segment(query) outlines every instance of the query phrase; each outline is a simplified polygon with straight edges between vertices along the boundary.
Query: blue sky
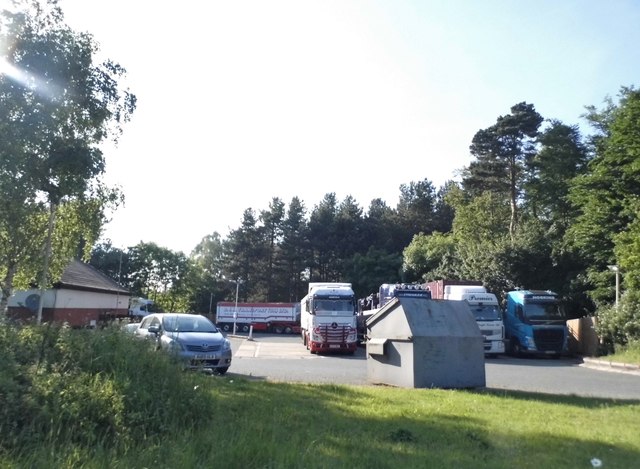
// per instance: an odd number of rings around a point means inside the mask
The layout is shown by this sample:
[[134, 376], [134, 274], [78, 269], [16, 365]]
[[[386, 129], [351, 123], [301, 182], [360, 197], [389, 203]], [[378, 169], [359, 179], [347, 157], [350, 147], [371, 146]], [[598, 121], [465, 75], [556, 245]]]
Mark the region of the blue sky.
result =
[[621, 86], [638, 85], [640, 70], [640, 2], [631, 0], [593, 1], [412, 1], [406, 0], [240, 1], [196, 0], [141, 2], [122, 0], [60, 0], [67, 21], [74, 29], [91, 32], [102, 47], [101, 53], [128, 68], [127, 84], [138, 97], [138, 107], [117, 147], [105, 146], [108, 184], [121, 186], [127, 203], [114, 214], [104, 234], [115, 246], [124, 248], [145, 240], [188, 254], [203, 237], [216, 231], [223, 236], [240, 225], [244, 209], [264, 210], [274, 196], [288, 204], [294, 195], [302, 199], [309, 211], [331, 191], [341, 200], [351, 194], [365, 211], [373, 198], [382, 198], [392, 207], [397, 203], [400, 185], [429, 178], [437, 188], [471, 162], [468, 148], [474, 134], [522, 100], [533, 104], [541, 115], [586, 128], [581, 118], [586, 104], [600, 107], [607, 95], [615, 97]]

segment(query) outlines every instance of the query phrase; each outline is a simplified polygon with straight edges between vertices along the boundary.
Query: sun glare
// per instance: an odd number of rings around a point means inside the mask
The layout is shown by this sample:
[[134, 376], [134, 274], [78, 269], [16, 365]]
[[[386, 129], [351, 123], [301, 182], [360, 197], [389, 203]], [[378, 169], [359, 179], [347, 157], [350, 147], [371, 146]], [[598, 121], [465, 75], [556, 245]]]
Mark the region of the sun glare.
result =
[[0, 57], [0, 74], [5, 75], [15, 80], [23, 82], [24, 78], [24, 74], [19, 69], [9, 62], [3, 57]]

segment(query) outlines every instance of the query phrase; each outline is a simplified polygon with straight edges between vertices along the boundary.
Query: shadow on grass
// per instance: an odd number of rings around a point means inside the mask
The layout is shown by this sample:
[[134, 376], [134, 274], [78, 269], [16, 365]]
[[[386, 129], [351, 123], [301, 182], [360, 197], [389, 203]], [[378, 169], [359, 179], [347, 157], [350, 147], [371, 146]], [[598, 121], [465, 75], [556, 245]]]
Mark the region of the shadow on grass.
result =
[[568, 406], [574, 406], [584, 408], [595, 408], [621, 406], [626, 407], [640, 405], [640, 399], [614, 399], [591, 397], [585, 397], [572, 395], [541, 393], [511, 390], [486, 388], [475, 390], [467, 390], [461, 391], [475, 394], [484, 395], [490, 395], [512, 399], [538, 402]]
[[[477, 391], [449, 391], [434, 389], [403, 389], [369, 386], [322, 385], [282, 383], [226, 377], [212, 383], [212, 395], [216, 402], [216, 415], [223, 424], [209, 431], [209, 443], [224, 448], [215, 463], [237, 467], [374, 467], [378, 468], [417, 467], [551, 467], [558, 468], [588, 467], [591, 457], [602, 459], [607, 467], [628, 467], [640, 458], [640, 447], [614, 435], [600, 442], [597, 431], [615, 428], [615, 422], [604, 422], [600, 411], [604, 407], [631, 405], [611, 400], [489, 390]], [[561, 435], [548, 430], [544, 421], [577, 418], [589, 420], [592, 412], [597, 412], [600, 430], [567, 428]], [[543, 422], [531, 426], [519, 415], [492, 415], [500, 406], [503, 398], [524, 402], [525, 408], [517, 402], [507, 404], [524, 415], [531, 411]]]

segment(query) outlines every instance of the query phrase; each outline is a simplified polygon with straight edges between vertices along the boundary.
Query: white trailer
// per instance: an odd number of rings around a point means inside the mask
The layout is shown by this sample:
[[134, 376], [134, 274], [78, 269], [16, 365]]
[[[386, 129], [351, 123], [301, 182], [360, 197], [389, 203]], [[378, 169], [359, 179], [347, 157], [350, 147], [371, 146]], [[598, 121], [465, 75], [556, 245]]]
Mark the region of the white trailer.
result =
[[216, 309], [216, 324], [225, 332], [233, 331], [235, 323], [236, 331], [248, 332], [252, 326], [254, 331], [262, 331], [278, 333], [298, 333], [300, 329], [300, 303], [281, 303], [277, 302], [261, 303], [248, 303], [218, 302]]
[[326, 352], [344, 352], [353, 354], [357, 348], [356, 302], [354, 292], [350, 283], [330, 283], [310, 282], [308, 294], [301, 301], [300, 329], [303, 343], [311, 353]]

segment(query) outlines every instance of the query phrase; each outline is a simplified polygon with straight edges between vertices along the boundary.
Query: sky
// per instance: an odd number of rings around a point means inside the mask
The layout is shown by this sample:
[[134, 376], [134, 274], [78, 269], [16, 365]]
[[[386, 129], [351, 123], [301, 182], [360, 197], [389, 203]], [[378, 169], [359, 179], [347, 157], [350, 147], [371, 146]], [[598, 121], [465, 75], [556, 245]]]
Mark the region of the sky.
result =
[[581, 116], [588, 104], [601, 108], [607, 96], [615, 98], [622, 86], [640, 85], [640, 2], [633, 0], [538, 0], [534, 2], [495, 0], [288, 0], [186, 0], [176, 1], [86, 0], [59, 0], [68, 24], [76, 30], [91, 33], [101, 46], [99, 57], [112, 59], [128, 69], [124, 84], [138, 97], [137, 107], [117, 146], [105, 144], [106, 184], [122, 189], [126, 203], [111, 215], [102, 237], [123, 250], [142, 241], [189, 254], [203, 238], [216, 232], [224, 238], [241, 224], [244, 211], [251, 208], [258, 216], [276, 196], [286, 204], [298, 196], [310, 211], [329, 193], [335, 193], [339, 202], [351, 195], [365, 212], [373, 199], [380, 198], [395, 208], [402, 185], [427, 179], [438, 189], [472, 161], [468, 148], [475, 133], [492, 125], [514, 105], [525, 100], [544, 117], [589, 130]]

